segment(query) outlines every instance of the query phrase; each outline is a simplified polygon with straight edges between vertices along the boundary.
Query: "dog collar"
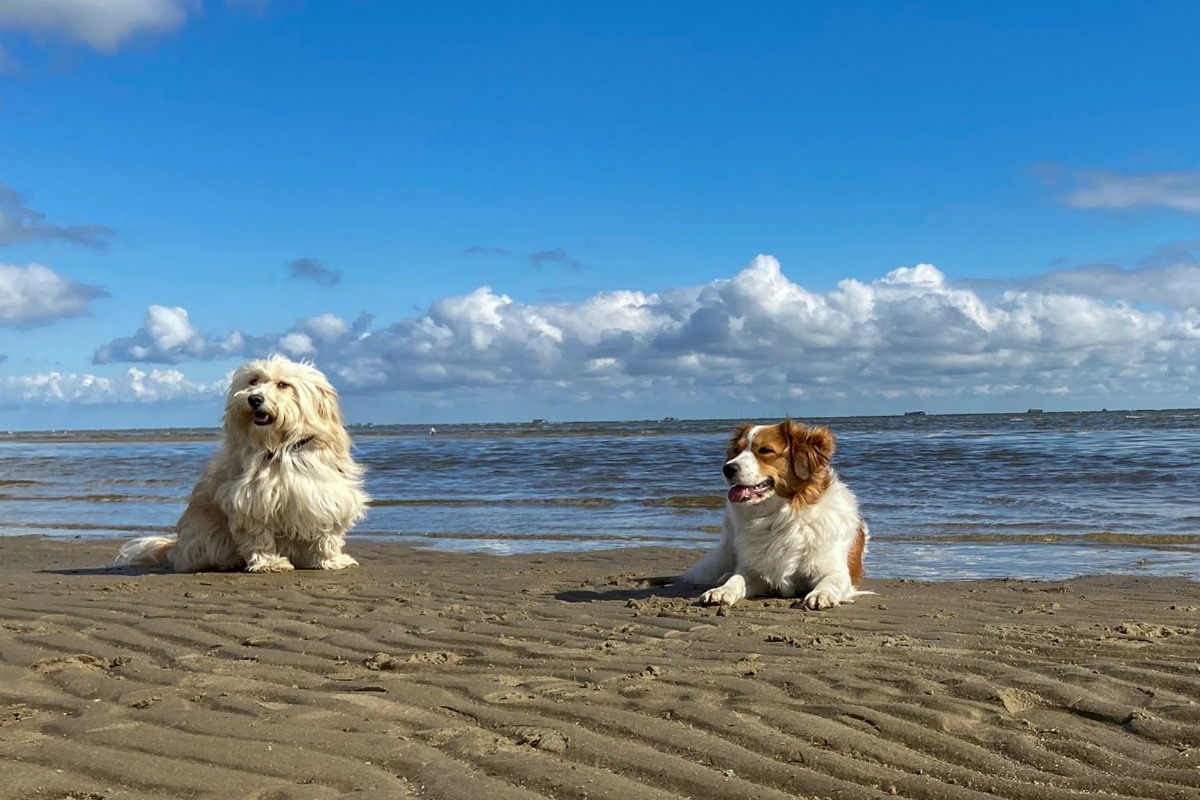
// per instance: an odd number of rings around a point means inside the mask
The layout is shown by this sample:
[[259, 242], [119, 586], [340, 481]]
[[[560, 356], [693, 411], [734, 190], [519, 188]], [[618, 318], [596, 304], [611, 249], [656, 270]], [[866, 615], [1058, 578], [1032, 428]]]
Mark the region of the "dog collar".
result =
[[[310, 435], [290, 447], [285, 451], [294, 453], [302, 449], [306, 445], [314, 440], [315, 436]], [[267, 461], [272, 461], [276, 458], [278, 451], [267, 451]]]

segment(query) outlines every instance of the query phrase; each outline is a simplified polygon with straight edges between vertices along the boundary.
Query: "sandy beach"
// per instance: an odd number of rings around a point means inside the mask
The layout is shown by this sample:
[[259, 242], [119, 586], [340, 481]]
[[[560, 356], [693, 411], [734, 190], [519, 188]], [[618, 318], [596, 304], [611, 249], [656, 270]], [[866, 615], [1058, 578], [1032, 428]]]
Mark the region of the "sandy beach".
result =
[[194, 797], [316, 800], [327, 798], [764, 798], [1196, 798], [1200, 792], [1200, 584], [1178, 579], [1105, 576], [1052, 582], [1000, 581], [951, 582], [865, 581], [878, 595], [826, 612], [807, 612], [785, 600], [753, 600], [726, 611], [695, 606], [694, 593], [662, 584], [689, 564], [694, 552], [664, 549], [505, 557], [423, 552], [395, 545], [352, 543], [363, 567], [339, 573], [176, 575], [111, 568], [115, 542], [0, 538], [0, 799], [109, 800]]

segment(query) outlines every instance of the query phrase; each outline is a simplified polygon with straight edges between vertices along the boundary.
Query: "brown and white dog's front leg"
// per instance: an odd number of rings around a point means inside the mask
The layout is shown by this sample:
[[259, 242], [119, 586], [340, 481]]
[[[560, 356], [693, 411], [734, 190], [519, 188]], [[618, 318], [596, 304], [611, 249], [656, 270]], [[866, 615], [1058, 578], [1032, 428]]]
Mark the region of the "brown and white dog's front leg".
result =
[[843, 602], [852, 600], [856, 593], [848, 570], [826, 575], [819, 580], [803, 600], [804, 607], [813, 610], [819, 610], [831, 608]]
[[770, 587], [765, 581], [756, 576], [748, 575], [743, 570], [735, 570], [721, 585], [703, 593], [699, 599], [700, 604], [730, 606], [745, 598], [767, 594]]
[[239, 553], [245, 562], [247, 573], [292, 571], [294, 567], [289, 559], [279, 554], [274, 536], [269, 532], [261, 529], [234, 531], [233, 536]]

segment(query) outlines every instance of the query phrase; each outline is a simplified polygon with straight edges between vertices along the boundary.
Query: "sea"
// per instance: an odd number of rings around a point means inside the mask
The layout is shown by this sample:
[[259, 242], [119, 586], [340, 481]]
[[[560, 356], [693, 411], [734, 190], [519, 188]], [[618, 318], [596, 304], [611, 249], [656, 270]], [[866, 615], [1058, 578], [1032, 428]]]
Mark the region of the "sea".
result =
[[[1088, 573], [1200, 577], [1200, 409], [1173, 410], [894, 416], [805, 419], [804, 423], [828, 425], [838, 437], [834, 467], [858, 497], [872, 534], [865, 562], [868, 577], [944, 580], [988, 578], [1059, 579]], [[681, 569], [689, 564], [693, 551], [717, 541], [726, 488], [720, 473], [727, 439], [740, 420], [576, 422], [535, 421], [503, 424], [363, 425], [351, 429], [374, 503], [349, 540], [393, 541], [442, 551], [561, 554], [642, 546], [679, 548]], [[0, 432], [0, 534], [109, 539], [118, 540], [171, 530], [204, 463], [216, 449], [218, 429]]]

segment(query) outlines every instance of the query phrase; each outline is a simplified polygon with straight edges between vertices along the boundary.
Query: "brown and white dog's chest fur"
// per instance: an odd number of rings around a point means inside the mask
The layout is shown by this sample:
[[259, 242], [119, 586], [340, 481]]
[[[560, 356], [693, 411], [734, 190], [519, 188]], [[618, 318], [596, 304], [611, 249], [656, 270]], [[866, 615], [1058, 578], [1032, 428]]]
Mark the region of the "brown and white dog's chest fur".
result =
[[862, 573], [862, 558], [868, 536], [867, 527], [859, 513], [856, 498], [829, 465], [836, 444], [832, 433], [823, 427], [809, 428], [787, 420], [776, 425], [743, 425], [731, 437], [723, 473], [729, 485], [720, 544], [682, 576], [682, 581], [700, 585], [721, 584], [701, 595], [701, 602], [730, 605], [745, 597], [759, 595], [793, 597], [804, 592], [804, 605], [810, 608], [828, 608], [865, 593], [854, 588]]

